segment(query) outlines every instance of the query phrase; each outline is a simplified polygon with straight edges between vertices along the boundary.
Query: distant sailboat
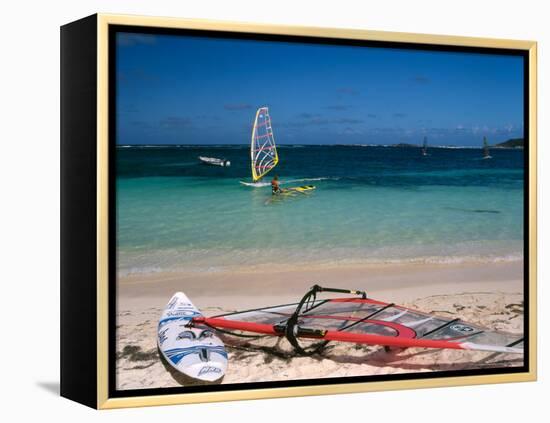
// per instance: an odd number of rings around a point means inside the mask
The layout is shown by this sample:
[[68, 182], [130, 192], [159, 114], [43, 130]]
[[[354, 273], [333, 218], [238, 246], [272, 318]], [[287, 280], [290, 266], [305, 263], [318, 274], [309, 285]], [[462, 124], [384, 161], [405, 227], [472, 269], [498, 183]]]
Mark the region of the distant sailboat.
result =
[[489, 146], [486, 137], [484, 137], [483, 140], [483, 159], [488, 159], [492, 158], [492, 157], [489, 152]]
[[422, 149], [422, 154], [423, 156], [427, 156], [428, 155], [427, 150], [427, 137], [424, 137]]

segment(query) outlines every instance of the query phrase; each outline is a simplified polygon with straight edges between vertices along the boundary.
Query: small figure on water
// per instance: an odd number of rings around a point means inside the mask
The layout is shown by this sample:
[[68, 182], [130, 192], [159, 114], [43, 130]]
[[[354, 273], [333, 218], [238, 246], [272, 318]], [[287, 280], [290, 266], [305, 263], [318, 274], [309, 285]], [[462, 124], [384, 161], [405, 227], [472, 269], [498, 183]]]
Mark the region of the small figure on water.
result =
[[276, 195], [281, 193], [282, 191], [279, 184], [279, 180], [278, 175], [275, 175], [272, 180], [271, 183], [272, 191], [272, 195]]

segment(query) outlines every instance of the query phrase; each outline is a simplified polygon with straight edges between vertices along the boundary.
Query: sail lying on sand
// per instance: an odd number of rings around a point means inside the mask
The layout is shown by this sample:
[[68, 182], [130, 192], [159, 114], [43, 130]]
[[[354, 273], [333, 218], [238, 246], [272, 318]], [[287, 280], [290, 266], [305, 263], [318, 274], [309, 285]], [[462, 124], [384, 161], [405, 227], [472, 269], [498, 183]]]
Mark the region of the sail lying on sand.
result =
[[[403, 348], [413, 347], [446, 349], [474, 350], [501, 353], [523, 354], [523, 337], [516, 335], [492, 330], [454, 318], [443, 317], [393, 304], [367, 298], [366, 293], [359, 291], [325, 288], [316, 285], [296, 304], [270, 307], [207, 318], [203, 317], [195, 320], [197, 324], [203, 323], [212, 328], [224, 331], [235, 331], [286, 337], [298, 353], [303, 354], [315, 353], [331, 341], [335, 341]], [[316, 299], [321, 292], [333, 292], [351, 294], [357, 297], [347, 298]]]
[[252, 178], [254, 182], [258, 181], [278, 164], [278, 156], [273, 133], [269, 112], [267, 107], [260, 107], [257, 111], [252, 131], [250, 154], [251, 154], [251, 162]]

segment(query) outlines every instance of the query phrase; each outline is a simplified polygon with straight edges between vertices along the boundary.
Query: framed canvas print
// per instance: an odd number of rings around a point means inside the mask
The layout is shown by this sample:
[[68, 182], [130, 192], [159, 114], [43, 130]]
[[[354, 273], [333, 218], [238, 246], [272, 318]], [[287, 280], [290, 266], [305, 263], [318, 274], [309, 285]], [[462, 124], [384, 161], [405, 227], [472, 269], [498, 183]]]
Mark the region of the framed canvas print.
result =
[[61, 246], [61, 395], [95, 408], [105, 408], [536, 380], [536, 42], [303, 27], [290, 27], [96, 14], [61, 27]]

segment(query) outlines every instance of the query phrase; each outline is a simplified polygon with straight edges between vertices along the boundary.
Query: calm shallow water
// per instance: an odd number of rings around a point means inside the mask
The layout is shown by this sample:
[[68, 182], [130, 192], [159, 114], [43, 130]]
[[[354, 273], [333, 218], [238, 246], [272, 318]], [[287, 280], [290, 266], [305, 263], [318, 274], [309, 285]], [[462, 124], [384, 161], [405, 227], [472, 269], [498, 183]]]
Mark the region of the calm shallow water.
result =
[[[522, 258], [523, 234], [523, 150], [493, 150], [491, 160], [481, 160], [482, 152], [478, 149], [430, 148], [428, 157], [422, 157], [418, 148], [345, 146], [283, 146], [279, 148], [280, 163], [276, 171], [285, 186], [313, 184], [318, 188], [311, 194], [272, 200], [269, 186], [261, 188], [243, 186], [239, 181], [250, 179], [248, 145], [215, 147], [119, 147], [116, 152], [117, 174], [117, 224], [118, 268], [120, 274], [180, 269], [203, 271], [224, 269], [228, 266], [275, 264], [302, 264], [312, 262], [444, 262], [513, 260]], [[228, 168], [200, 165], [198, 155], [227, 158], [233, 164]]]

